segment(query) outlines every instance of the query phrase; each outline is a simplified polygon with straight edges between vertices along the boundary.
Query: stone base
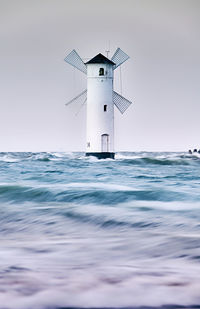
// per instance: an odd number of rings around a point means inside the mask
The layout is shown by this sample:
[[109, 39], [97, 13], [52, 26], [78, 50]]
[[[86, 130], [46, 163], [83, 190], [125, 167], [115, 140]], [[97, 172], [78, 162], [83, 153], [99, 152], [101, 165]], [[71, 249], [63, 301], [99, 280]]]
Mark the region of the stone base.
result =
[[90, 152], [86, 153], [86, 156], [94, 156], [98, 158], [99, 159], [108, 159], [106, 158], [114, 159], [115, 157], [115, 153], [111, 152]]

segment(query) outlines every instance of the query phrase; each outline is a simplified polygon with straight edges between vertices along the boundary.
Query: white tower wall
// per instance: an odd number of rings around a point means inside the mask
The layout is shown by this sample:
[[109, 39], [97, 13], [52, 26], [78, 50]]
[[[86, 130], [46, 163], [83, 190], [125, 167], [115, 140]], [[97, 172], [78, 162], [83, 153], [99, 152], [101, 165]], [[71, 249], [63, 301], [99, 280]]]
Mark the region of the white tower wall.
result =
[[[108, 63], [91, 63], [87, 65], [87, 141], [86, 152], [89, 153], [109, 152], [114, 153], [114, 115], [113, 92], [113, 65]], [[99, 75], [100, 69], [104, 69], [104, 75]]]

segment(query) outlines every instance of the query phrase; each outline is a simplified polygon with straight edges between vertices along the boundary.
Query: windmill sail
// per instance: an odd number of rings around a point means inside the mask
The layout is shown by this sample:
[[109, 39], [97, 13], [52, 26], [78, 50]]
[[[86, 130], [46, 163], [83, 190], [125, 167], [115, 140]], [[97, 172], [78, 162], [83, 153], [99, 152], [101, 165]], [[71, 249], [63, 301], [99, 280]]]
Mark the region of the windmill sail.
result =
[[123, 63], [128, 59], [129, 59], [129, 56], [119, 48], [118, 47], [114, 54], [112, 58], [110, 59], [116, 64], [114, 68], [115, 69]]
[[87, 74], [86, 66], [82, 59], [81, 58], [75, 50], [72, 50], [67, 56], [64, 60], [68, 63], [70, 64], [82, 72], [86, 74]]
[[118, 109], [121, 113], [122, 115], [132, 103], [132, 102], [126, 99], [122, 96], [116, 92], [114, 90], [113, 93], [113, 102]]
[[70, 105], [70, 104], [75, 102], [81, 99], [85, 102], [84, 103], [86, 102], [87, 98], [87, 90], [85, 90], [71, 100], [65, 104], [66, 106]]

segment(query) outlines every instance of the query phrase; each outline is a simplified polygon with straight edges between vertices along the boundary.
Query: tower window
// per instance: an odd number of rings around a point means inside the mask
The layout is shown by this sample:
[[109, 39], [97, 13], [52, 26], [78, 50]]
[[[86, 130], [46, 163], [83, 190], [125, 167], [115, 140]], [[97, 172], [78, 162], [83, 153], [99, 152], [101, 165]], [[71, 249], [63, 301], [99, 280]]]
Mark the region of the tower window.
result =
[[104, 105], [104, 112], [108, 111], [107, 110], [107, 105]]
[[104, 74], [104, 68], [100, 68], [99, 71], [99, 76], [103, 76]]

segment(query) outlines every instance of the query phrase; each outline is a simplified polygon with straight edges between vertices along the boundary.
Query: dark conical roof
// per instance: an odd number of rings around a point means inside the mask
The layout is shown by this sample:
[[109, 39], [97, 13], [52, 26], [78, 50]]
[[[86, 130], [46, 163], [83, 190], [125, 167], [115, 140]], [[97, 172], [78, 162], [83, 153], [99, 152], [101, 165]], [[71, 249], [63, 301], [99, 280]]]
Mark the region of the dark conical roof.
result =
[[106, 63], [114, 65], [116, 64], [114, 62], [110, 60], [106, 57], [100, 53], [87, 62], [86, 63], [86, 64], [97, 63]]

